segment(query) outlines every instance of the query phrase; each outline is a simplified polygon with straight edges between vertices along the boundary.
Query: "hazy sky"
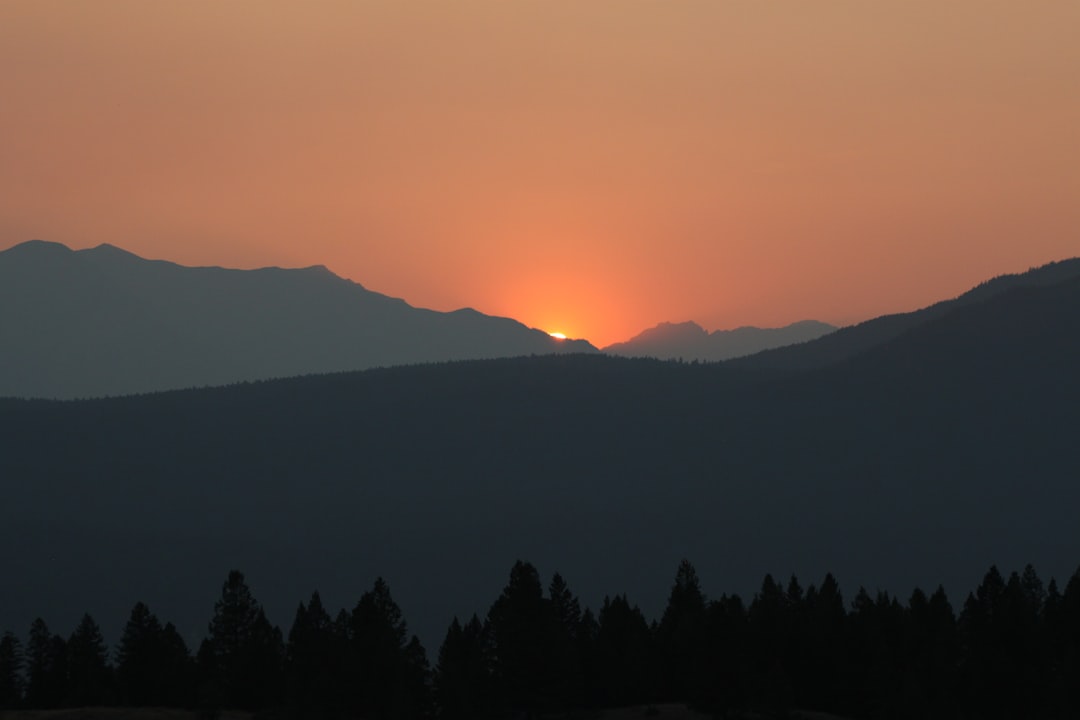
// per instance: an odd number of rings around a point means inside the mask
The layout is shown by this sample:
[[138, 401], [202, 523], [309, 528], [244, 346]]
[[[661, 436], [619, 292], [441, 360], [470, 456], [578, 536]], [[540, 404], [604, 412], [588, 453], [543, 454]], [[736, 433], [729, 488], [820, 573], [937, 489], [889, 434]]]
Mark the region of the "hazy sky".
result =
[[367, 287], [442, 311], [467, 306], [607, 345], [659, 321], [695, 319], [710, 329], [747, 324], [778, 325], [809, 317], [843, 324], [951, 296], [990, 276], [1080, 254], [1080, 7], [1078, 0], [691, 0], [291, 1], [1, 0], [0, 5], [0, 249], [35, 237], [87, 248], [107, 241], [146, 256], [193, 264], [242, 267], [323, 265]]

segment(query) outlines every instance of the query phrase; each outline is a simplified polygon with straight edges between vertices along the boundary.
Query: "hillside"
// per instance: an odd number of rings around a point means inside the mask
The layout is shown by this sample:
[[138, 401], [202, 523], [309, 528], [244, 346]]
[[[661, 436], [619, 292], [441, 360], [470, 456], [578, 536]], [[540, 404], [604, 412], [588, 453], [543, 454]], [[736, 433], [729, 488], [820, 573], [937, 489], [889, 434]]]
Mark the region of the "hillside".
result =
[[1003, 275], [987, 281], [954, 299], [943, 301], [916, 311], [878, 317], [837, 331], [807, 343], [767, 350], [748, 357], [736, 359], [735, 364], [778, 370], [803, 370], [819, 368], [843, 361], [867, 350], [887, 343], [908, 331], [963, 306], [979, 303], [1016, 288], [1049, 286], [1080, 277], [1080, 258], [1073, 258], [1032, 269], [1024, 273]]
[[530, 557], [545, 574], [558, 569], [589, 606], [599, 604], [597, 593], [625, 590], [653, 617], [665, 599], [651, 594], [682, 556], [692, 558], [708, 586], [750, 595], [765, 571], [819, 578], [830, 570], [854, 588], [974, 587], [976, 568], [1036, 564], [1044, 575], [1068, 576], [1077, 564], [1075, 438], [1080, 422], [1080, 280], [1017, 288], [960, 304], [868, 351], [818, 371], [779, 374], [731, 364], [693, 365], [581, 355], [434, 364], [76, 403], [0, 401], [0, 475], [7, 481], [0, 513], [0, 557], [11, 592], [0, 598], [4, 625], [21, 628], [40, 612], [62, 628], [88, 609], [108, 628], [125, 616], [131, 598], [141, 598], [195, 637], [207, 621], [190, 613], [211, 603], [213, 590], [230, 567], [244, 568], [275, 622], [287, 622], [293, 602], [318, 587], [329, 605], [345, 605], [382, 573], [424, 642], [436, 645], [452, 615], [469, 616], [496, 590], [491, 585], [517, 557]]
[[162, 261], [148, 261], [109, 245], [75, 252], [60, 244], [34, 241], [0, 252], [0, 396], [59, 398], [95, 397], [224, 384], [241, 381], [458, 359], [474, 359], [550, 353], [595, 351], [586, 341], [559, 341], [510, 319], [493, 317], [468, 309], [445, 313], [411, 307], [403, 301], [366, 290], [320, 266], [301, 269], [266, 268], [252, 271], [185, 267]]

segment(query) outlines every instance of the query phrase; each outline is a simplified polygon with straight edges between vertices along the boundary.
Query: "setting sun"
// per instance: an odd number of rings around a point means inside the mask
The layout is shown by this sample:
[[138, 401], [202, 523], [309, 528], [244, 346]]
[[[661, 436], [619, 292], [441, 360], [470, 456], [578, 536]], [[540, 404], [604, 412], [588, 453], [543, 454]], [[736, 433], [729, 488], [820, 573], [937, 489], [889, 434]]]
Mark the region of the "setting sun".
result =
[[564, 333], [558, 332], [550, 332], [549, 335], [555, 339], [564, 340], [568, 338]]

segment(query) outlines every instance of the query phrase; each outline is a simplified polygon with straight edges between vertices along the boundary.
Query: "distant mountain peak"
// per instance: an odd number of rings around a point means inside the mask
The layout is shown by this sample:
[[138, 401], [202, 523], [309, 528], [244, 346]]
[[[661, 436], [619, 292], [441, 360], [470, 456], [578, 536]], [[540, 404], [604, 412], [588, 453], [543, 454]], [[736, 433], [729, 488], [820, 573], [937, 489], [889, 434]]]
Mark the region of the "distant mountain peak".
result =
[[560, 342], [513, 319], [489, 316], [470, 308], [451, 313], [412, 307], [406, 301], [374, 292], [319, 265], [298, 269], [268, 268], [241, 270], [213, 267], [187, 267], [163, 260], [148, 260], [108, 243], [76, 252], [59, 243], [32, 240], [0, 253], [0, 326], [4, 331], [0, 351], [0, 397], [98, 397], [408, 364], [532, 355], [597, 352], [587, 341]]
[[75, 252], [65, 245], [57, 242], [38, 239], [32, 239], [15, 245], [8, 249], [0, 252], [0, 255], [14, 256], [29, 255], [43, 255], [48, 253], [55, 254], [70, 254]]
[[696, 322], [690, 321], [676, 323], [664, 322], [643, 331], [626, 342], [613, 344], [603, 349], [605, 353], [632, 357], [636, 356], [655, 357], [661, 359], [676, 359], [710, 361], [719, 361], [755, 353], [765, 349], [803, 342], [819, 337], [836, 329], [833, 325], [811, 320], [803, 320], [781, 328], [759, 328], [751, 326], [744, 326], [733, 329], [708, 332]]

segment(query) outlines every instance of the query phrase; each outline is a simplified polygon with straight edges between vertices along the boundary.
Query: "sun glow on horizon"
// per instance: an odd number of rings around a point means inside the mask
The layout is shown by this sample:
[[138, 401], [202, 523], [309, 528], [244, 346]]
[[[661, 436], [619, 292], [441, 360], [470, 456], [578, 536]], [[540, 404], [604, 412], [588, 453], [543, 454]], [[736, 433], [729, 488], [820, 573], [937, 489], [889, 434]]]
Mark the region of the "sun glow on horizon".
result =
[[549, 335], [553, 338], [560, 340], [566, 340], [567, 336], [563, 333], [559, 332], [550, 332]]

